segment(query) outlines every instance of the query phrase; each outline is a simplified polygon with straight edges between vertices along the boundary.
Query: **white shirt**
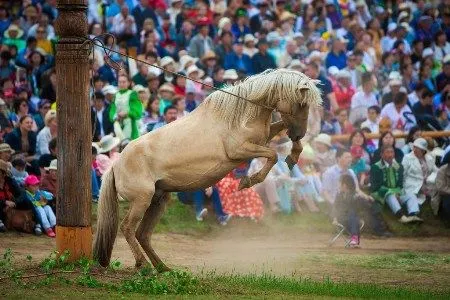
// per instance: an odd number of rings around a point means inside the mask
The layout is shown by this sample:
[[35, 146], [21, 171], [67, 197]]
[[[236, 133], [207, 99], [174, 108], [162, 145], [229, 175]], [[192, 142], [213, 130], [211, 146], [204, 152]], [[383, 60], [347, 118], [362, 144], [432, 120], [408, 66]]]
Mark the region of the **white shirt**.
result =
[[372, 92], [368, 94], [367, 94], [362, 90], [360, 90], [354, 94], [351, 100], [351, 109], [355, 108], [362, 107], [368, 108], [372, 106], [379, 106], [379, 103], [374, 93]]
[[361, 128], [368, 128], [370, 129], [372, 133], [378, 133], [379, 129], [379, 120], [375, 121], [377, 122], [372, 122], [372, 121], [368, 119], [362, 123], [361, 124]]
[[46, 126], [38, 133], [37, 138], [37, 144], [36, 151], [38, 156], [40, 156], [44, 154], [50, 154], [49, 146], [49, 142], [52, 140], [52, 136], [50, 132], [50, 128]]
[[[112, 24], [113, 24], [112, 29], [111, 31], [116, 34], [123, 34], [128, 26], [127, 24], [126, 26], [126, 21], [123, 16], [122, 13], [117, 14], [119, 15], [114, 16]], [[137, 33], [137, 29], [135, 21], [133, 16], [128, 14], [127, 19], [133, 20], [132, 21], [131, 30], [131, 34], [136, 35]]]
[[397, 111], [396, 107], [395, 106], [393, 102], [386, 104], [382, 110], [380, 116], [381, 119], [385, 117], [389, 118], [390, 119], [392, 124], [391, 127], [392, 129], [396, 129], [399, 122], [405, 127], [401, 129], [403, 129], [408, 130], [415, 125], [416, 121], [414, 116], [412, 115], [408, 115], [408, 119], [409, 117], [415, 123], [412, 123], [408, 122], [404, 115], [405, 111], [411, 113], [411, 110], [408, 105], [404, 105], [400, 111]]

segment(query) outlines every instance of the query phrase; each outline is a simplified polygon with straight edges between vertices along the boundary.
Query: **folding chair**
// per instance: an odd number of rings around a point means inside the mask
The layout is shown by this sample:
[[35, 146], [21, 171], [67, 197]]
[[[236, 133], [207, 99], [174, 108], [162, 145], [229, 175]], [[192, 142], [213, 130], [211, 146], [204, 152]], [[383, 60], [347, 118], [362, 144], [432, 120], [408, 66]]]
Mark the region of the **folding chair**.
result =
[[[345, 226], [338, 222], [332, 222], [335, 227], [336, 232], [335, 233], [330, 239], [328, 243], [329, 248], [330, 247], [337, 241], [339, 237], [342, 237], [345, 241], [345, 248], [348, 248], [351, 240], [349, 239], [350, 233]], [[360, 231], [361, 233], [363, 229], [365, 225], [365, 224], [364, 220], [360, 219]]]

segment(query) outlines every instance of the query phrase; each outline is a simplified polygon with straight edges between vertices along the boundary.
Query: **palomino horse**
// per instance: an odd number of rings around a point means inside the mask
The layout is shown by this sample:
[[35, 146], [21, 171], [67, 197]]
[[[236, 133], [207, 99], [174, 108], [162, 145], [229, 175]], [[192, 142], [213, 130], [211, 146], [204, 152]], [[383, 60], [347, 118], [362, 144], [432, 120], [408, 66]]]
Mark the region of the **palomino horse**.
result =
[[[148, 262], [139, 246], [144, 250], [154, 267], [160, 270], [168, 270], [153, 249], [150, 242], [153, 229], [159, 221], [163, 213], [169, 192], [196, 190], [212, 186], [238, 165], [255, 157], [267, 157], [267, 163], [257, 174], [241, 179], [240, 188], [246, 188], [263, 181], [277, 160], [276, 152], [265, 145], [281, 130], [288, 129], [289, 138], [297, 145], [294, 149], [295, 156], [291, 162], [297, 160], [301, 150], [300, 139], [305, 135], [307, 124], [309, 105], [321, 105], [321, 96], [315, 81], [296, 71], [280, 69], [270, 70], [248, 78], [239, 84], [227, 87], [226, 91], [250, 100], [252, 102], [218, 91], [213, 93], [196, 109], [190, 114], [157, 130], [144, 135], [128, 144], [118, 159], [103, 177], [98, 209], [98, 220], [94, 246], [94, 256], [102, 266], [108, 266], [118, 227], [118, 196], [130, 202], [130, 207], [120, 226], [136, 260], [136, 268]], [[275, 109], [282, 114], [282, 121], [271, 124], [271, 114]]]

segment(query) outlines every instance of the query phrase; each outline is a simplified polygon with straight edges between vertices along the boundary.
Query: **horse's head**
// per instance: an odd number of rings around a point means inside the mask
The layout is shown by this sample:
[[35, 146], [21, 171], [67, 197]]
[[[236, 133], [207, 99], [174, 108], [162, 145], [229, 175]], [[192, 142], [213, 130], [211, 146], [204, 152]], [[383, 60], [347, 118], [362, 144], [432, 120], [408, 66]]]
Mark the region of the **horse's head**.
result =
[[303, 138], [306, 133], [308, 120], [309, 105], [296, 103], [291, 105], [290, 109], [283, 108], [284, 105], [280, 103], [278, 110], [280, 111], [282, 119], [288, 129], [287, 133], [290, 139], [295, 142]]
[[276, 109], [281, 113], [283, 121], [288, 129], [288, 135], [291, 140], [295, 142], [303, 138], [306, 133], [307, 129], [309, 106], [312, 105], [319, 105], [322, 103], [320, 90], [316, 86], [317, 81], [311, 79], [302, 73], [296, 71], [280, 69], [282, 70], [275, 71], [279, 76], [274, 84], [276, 104]]

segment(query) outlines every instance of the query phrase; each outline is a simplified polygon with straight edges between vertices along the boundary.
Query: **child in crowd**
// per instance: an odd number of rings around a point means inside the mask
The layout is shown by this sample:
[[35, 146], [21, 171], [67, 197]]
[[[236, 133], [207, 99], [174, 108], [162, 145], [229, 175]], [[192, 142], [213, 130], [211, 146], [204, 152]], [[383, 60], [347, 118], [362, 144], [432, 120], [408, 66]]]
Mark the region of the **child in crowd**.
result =
[[378, 106], [370, 106], [368, 109], [368, 116], [366, 120], [361, 124], [361, 128], [365, 128], [365, 127], [370, 129], [371, 133], [378, 133], [379, 131], [380, 114], [381, 110]]
[[354, 248], [360, 246], [360, 220], [358, 212], [361, 201], [365, 201], [356, 194], [356, 185], [353, 177], [349, 174], [343, 174], [340, 178], [340, 190], [333, 205], [333, 209], [332, 213], [333, 219], [333, 224], [339, 223], [345, 226], [350, 233], [351, 234], [350, 247]]
[[332, 148], [331, 137], [324, 133], [320, 133], [313, 141], [313, 145], [315, 150], [315, 156], [314, 162], [317, 167], [319, 172], [324, 172], [328, 168], [336, 164], [336, 151]]
[[26, 163], [24, 159], [20, 158], [15, 158], [12, 162], [11, 174], [14, 179], [23, 188], [25, 179], [28, 175], [28, 173], [25, 169], [26, 167]]
[[[52, 160], [49, 167], [45, 167], [45, 173], [42, 174], [40, 185], [40, 189], [49, 192], [54, 195], [54, 199], [52, 200], [56, 200], [57, 190], [57, 160], [55, 159], [56, 160]], [[55, 212], [56, 210], [56, 201], [51, 201], [50, 205]]]
[[26, 192], [25, 194], [26, 200], [33, 204], [35, 216], [37, 221], [44, 229], [48, 237], [54, 238], [56, 235], [54, 231], [54, 228], [56, 224], [56, 217], [52, 209], [48, 204], [48, 201], [53, 199], [53, 195], [50, 193], [39, 189], [39, 185], [40, 181], [35, 175], [30, 175], [25, 178], [25, 188]]
[[360, 187], [364, 186], [367, 178], [366, 161], [362, 158], [363, 154], [363, 149], [361, 146], [353, 145], [350, 149], [351, 154], [352, 158], [352, 163], [350, 167], [354, 172], [358, 179]]

